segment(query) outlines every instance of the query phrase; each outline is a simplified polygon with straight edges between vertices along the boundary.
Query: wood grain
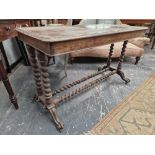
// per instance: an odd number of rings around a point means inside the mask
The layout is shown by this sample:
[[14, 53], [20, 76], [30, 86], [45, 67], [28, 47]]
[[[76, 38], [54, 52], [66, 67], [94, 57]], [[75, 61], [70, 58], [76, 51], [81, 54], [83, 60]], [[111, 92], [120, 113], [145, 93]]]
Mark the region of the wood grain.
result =
[[37, 27], [17, 28], [19, 38], [23, 41], [37, 49], [50, 56], [69, 53], [72, 51], [81, 49], [86, 48], [103, 45], [107, 44], [137, 37], [142, 36], [144, 36], [144, 34], [147, 29], [146, 27], [139, 27], [111, 25], [99, 24], [98, 26], [94, 25], [88, 26], [90, 27], [78, 26], [69, 26]]

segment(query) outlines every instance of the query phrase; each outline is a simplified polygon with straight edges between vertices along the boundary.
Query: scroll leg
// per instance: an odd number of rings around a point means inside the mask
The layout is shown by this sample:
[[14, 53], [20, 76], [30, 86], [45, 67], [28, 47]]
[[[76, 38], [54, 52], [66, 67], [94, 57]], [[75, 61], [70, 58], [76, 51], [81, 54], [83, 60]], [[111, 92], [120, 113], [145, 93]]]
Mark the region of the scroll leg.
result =
[[59, 130], [63, 129], [63, 124], [61, 120], [59, 118], [57, 114], [56, 109], [54, 102], [54, 100], [52, 100], [52, 91], [50, 87], [50, 83], [48, 69], [47, 64], [48, 60], [47, 62], [48, 57], [43, 53], [42, 53], [39, 51], [37, 51], [37, 56], [40, 64], [40, 68], [42, 81], [42, 86], [44, 99], [44, 103], [47, 108], [49, 111], [58, 130], [59, 128]]
[[108, 69], [111, 65], [111, 60], [113, 52], [114, 46], [113, 42], [110, 47], [109, 55], [107, 61], [107, 65], [103, 67], [102, 66], [98, 67], [98, 71], [100, 71], [108, 67]]
[[118, 72], [117, 70], [117, 74], [120, 76], [123, 81], [125, 81], [125, 85], [126, 84], [130, 82], [130, 79], [126, 78], [125, 77], [124, 73], [123, 72], [119, 70]]
[[49, 111], [52, 117], [57, 129], [60, 131], [62, 130], [64, 126], [63, 122], [59, 119], [56, 109], [57, 108], [51, 108], [53, 109], [49, 109]]
[[126, 84], [130, 82], [130, 79], [126, 78], [125, 77], [124, 73], [121, 71], [122, 67], [122, 63], [124, 59], [126, 46], [128, 42], [127, 40], [125, 41], [124, 41], [121, 53], [119, 60], [119, 62], [117, 68], [117, 73], [121, 78], [124, 82], [125, 81]]
[[10, 83], [6, 73], [3, 65], [1, 59], [0, 61], [0, 75], [5, 87], [6, 87], [7, 92], [8, 92], [11, 103], [13, 104], [16, 109], [20, 108], [19, 107], [17, 103], [17, 100], [15, 96]]

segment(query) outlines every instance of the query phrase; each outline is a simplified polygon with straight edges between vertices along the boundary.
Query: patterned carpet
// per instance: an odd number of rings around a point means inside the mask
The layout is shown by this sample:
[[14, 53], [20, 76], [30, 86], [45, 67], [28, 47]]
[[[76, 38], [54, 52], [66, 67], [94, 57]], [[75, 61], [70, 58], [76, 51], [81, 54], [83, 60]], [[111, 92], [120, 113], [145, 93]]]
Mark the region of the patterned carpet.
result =
[[90, 132], [90, 134], [94, 134], [101, 135], [105, 134], [106, 135], [112, 134], [117, 135], [132, 135], [150, 135], [155, 134], [155, 74], [154, 74], [148, 78], [144, 83], [131, 94], [120, 103], [105, 117], [95, 126], [94, 126]]

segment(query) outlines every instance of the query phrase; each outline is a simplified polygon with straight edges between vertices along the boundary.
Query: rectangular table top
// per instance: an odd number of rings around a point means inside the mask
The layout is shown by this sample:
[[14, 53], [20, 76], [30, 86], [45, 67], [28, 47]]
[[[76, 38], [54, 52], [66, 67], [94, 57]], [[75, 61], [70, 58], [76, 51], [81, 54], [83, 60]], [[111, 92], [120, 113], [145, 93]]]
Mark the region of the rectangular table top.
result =
[[147, 28], [145, 27], [126, 26], [124, 25], [115, 25], [97, 24], [99, 25], [78, 26], [57, 26], [35, 27], [30, 27], [18, 28], [17, 30], [19, 38], [28, 44], [41, 51], [49, 55], [63, 54], [71, 51], [80, 49], [85, 48], [102, 45], [119, 41], [121, 41], [132, 38], [140, 36], [143, 36]]
[[97, 24], [99, 25], [88, 25], [87, 27], [85, 26], [55, 26], [37, 27], [30, 27], [18, 28], [17, 31], [24, 34], [37, 39], [41, 41], [48, 42], [59, 42], [63, 41], [70, 40], [92, 37], [93, 36], [97, 36], [108, 35], [118, 33], [128, 32], [142, 30], [148, 29], [144, 27], [143, 27], [123, 26], [113, 25]]

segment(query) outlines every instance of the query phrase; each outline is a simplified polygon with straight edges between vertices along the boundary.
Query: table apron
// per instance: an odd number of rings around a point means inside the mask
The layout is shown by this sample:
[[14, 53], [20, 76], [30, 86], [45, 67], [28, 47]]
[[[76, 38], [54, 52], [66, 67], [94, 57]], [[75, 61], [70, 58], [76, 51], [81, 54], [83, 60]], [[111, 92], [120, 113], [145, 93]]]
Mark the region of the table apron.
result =
[[61, 55], [69, 53], [72, 53], [73, 51], [82, 49], [87, 48], [104, 45], [112, 43], [126, 40], [137, 37], [144, 36], [145, 31], [144, 30], [140, 30], [140, 31], [127, 32], [123, 33], [109, 35], [99, 36], [87, 38], [83, 38], [74, 40], [70, 40], [59, 42], [44, 42], [23, 34], [19, 33], [18, 34], [19, 39], [23, 41], [27, 44], [31, 46], [49, 56]]

